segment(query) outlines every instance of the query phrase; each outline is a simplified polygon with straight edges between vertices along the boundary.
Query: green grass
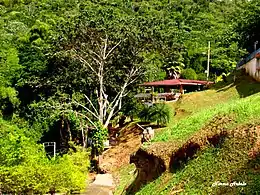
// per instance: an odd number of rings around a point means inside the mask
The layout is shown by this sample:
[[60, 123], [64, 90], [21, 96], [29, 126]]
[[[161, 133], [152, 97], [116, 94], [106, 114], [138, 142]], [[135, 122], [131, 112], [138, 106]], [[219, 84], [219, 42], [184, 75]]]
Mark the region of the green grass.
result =
[[[256, 192], [260, 192], [259, 184], [260, 174], [255, 173], [253, 167], [260, 163], [259, 158], [257, 162], [252, 163], [248, 157], [247, 151], [245, 148], [246, 140], [242, 140], [242, 144], [237, 140], [231, 140], [227, 139], [221, 148], [210, 148], [197, 154], [197, 158], [190, 160], [184, 168], [174, 173], [165, 173], [159, 178], [143, 187], [137, 194], [170, 194], [175, 191], [181, 194], [253, 194]], [[187, 139], [202, 128], [206, 124], [217, 115], [228, 115], [234, 117], [234, 122], [229, 128], [231, 129], [242, 124], [246, 123], [250, 124], [254, 121], [260, 121], [260, 94], [256, 94], [249, 97], [231, 102], [220, 104], [213, 108], [206, 109], [180, 121], [172, 127], [158, 134], [154, 141], [179, 141]], [[212, 187], [212, 184], [217, 181], [224, 182], [238, 181], [247, 183], [247, 187]], [[164, 181], [166, 176], [168, 181]], [[251, 162], [252, 167], [248, 166]], [[161, 183], [165, 183], [162, 187]]]
[[[215, 108], [214, 107], [220, 104], [231, 102], [239, 99], [247, 97], [260, 92], [260, 83], [253, 81], [250, 77], [244, 76], [239, 72], [235, 75], [237, 75], [237, 79], [235, 83], [233, 81], [233, 75], [230, 76], [227, 83], [218, 83], [210, 89], [204, 91], [185, 94], [182, 97], [179, 101], [170, 105], [176, 110], [181, 110], [185, 111], [184, 117], [188, 115], [192, 115], [205, 109]], [[183, 118], [182, 115], [179, 117], [177, 112], [177, 116], [175, 117], [177, 123], [180, 118]]]
[[[158, 178], [152, 182], [147, 184], [135, 194], [151, 195], [164, 194], [255, 194], [260, 193], [260, 159], [251, 160], [248, 156], [248, 149], [246, 149], [248, 140], [244, 139], [226, 139], [223, 145], [219, 148], [215, 148], [208, 146], [206, 150], [201, 151], [196, 154], [196, 158], [189, 161], [184, 168], [172, 173], [166, 172]], [[240, 76], [236, 83], [219, 84], [212, 89], [205, 91], [192, 93], [184, 95], [180, 101], [176, 103], [170, 103], [169, 105], [173, 110], [177, 111], [177, 115], [172, 117], [167, 127], [157, 132], [153, 142], [173, 142], [182, 143], [186, 141], [202, 128], [209, 124], [212, 119], [217, 116], [231, 116], [233, 120], [227, 128], [231, 130], [243, 124], [250, 124], [254, 122], [260, 125], [260, 92], [260, 83], [256, 83], [246, 76]], [[224, 182], [238, 181], [247, 183], [247, 187], [212, 187], [212, 184], [217, 181]], [[121, 175], [126, 175], [122, 171]], [[181, 110], [180, 114], [177, 110]], [[170, 114], [173, 116], [174, 112]]]
[[179, 121], [179, 122], [170, 127], [166, 128], [165, 130], [158, 133], [153, 141], [155, 142], [164, 141], [162, 142], [171, 141], [178, 140], [178, 141], [187, 139], [195, 132], [197, 131], [209, 122], [213, 118], [218, 115], [234, 115], [237, 123], [243, 122], [243, 121], [260, 117], [260, 97], [258, 93], [254, 95], [247, 98], [237, 100], [217, 105], [213, 108], [205, 109]]
[[[152, 194], [150, 195], [165, 194], [170, 194], [175, 191], [181, 190], [180, 194], [253, 194], [260, 193], [260, 174], [256, 172], [254, 168], [258, 164], [259, 166], [260, 159], [256, 159], [254, 162], [248, 158], [248, 150], [250, 144], [247, 138], [242, 139], [227, 139], [222, 146], [217, 148], [209, 147], [204, 151], [197, 153], [197, 158], [190, 160], [184, 168], [174, 173], [165, 173], [159, 178], [143, 187], [137, 194], [140, 195]], [[242, 187], [212, 187], [213, 183], [218, 181], [225, 183], [231, 183], [235, 181], [240, 182], [246, 182], [248, 186]], [[257, 125], [260, 121], [258, 118]], [[250, 123], [250, 121], [245, 121]]]
[[113, 177], [118, 179], [120, 183], [119, 184], [117, 188], [115, 190], [114, 194], [116, 195], [120, 195], [125, 191], [125, 187], [126, 187], [132, 183], [135, 178], [136, 175], [133, 172], [134, 169], [135, 171], [135, 165], [133, 164], [129, 164], [131, 165], [128, 165], [118, 169], [118, 170], [114, 172]]

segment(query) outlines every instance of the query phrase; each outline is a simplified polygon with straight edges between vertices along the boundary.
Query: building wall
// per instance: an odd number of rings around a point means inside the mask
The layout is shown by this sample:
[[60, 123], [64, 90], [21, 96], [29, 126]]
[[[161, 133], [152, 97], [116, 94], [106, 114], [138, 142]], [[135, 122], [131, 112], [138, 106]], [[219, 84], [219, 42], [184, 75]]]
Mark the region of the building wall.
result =
[[245, 68], [246, 72], [247, 73], [256, 80], [259, 81], [260, 81], [260, 59], [258, 58], [253, 58], [253, 59], [249, 61], [241, 67]]

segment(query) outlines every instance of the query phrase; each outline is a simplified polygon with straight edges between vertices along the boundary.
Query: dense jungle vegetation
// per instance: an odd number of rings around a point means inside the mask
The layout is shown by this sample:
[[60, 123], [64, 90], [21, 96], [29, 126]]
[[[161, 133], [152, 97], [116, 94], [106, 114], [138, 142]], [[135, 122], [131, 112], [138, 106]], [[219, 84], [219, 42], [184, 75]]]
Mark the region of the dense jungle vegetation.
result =
[[[1, 111], [0, 128], [0, 191], [7, 193], [23, 193], [27, 192], [44, 193], [51, 191], [69, 192], [85, 189], [85, 182], [90, 165], [88, 158], [90, 152], [86, 147], [86, 137], [88, 131], [95, 131], [96, 147], [102, 150], [102, 140], [106, 138], [108, 124], [122, 115], [129, 116], [135, 115], [136, 110], [133, 96], [137, 90], [137, 84], [142, 82], [163, 79], [167, 77], [167, 70], [172, 70], [185, 73], [183, 77], [196, 79], [206, 79], [207, 53], [208, 42], [211, 41], [210, 77], [213, 81], [216, 76], [233, 71], [239, 59], [260, 46], [254, 44], [260, 36], [260, 6], [258, 0], [152, 0], [146, 1], [136, 0], [0, 0], [0, 107]], [[57, 142], [57, 156], [53, 157], [52, 150], [44, 149], [41, 144], [45, 142]]]

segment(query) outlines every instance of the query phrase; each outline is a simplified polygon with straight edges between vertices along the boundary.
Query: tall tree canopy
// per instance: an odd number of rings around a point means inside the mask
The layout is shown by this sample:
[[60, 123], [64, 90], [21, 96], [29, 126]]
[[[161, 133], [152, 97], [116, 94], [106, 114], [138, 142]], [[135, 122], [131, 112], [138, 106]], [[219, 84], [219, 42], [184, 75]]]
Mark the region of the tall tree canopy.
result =
[[238, 34], [238, 43], [239, 41], [241, 47], [245, 48], [248, 52], [252, 52], [256, 49], [260, 48], [260, 20], [259, 22], [260, 16], [260, 2], [256, 0], [251, 0], [253, 1], [246, 1], [241, 5], [244, 6], [240, 10], [239, 14], [236, 15], [237, 19], [237, 21], [235, 27], [236, 31]]
[[[207, 0], [200, 1], [194, 0], [167, 0], [131, 1], [83, 0], [67, 1], [63, 0], [19, 1], [6, 0], [1, 2], [0, 11], [1, 36], [0, 41], [1, 46], [0, 57], [1, 68], [0, 81], [4, 90], [1, 90], [1, 108], [11, 112], [17, 112], [22, 117], [29, 121], [29, 124], [46, 131], [51, 130], [57, 122], [61, 124], [70, 117], [63, 113], [72, 112], [78, 112], [94, 120], [93, 115], [88, 115], [93, 106], [97, 109], [101, 98], [111, 103], [122, 88], [122, 84], [129, 75], [131, 67], [138, 67], [139, 71], [147, 73], [134, 81], [139, 82], [166, 78], [166, 73], [179, 73], [184, 69], [191, 68], [198, 74], [203, 75], [207, 65], [207, 50], [208, 42], [211, 41], [211, 61], [210, 75], [219, 74], [232, 70], [241, 55], [243, 47], [257, 36], [254, 28], [247, 27], [257, 16], [256, 1], [248, 2], [243, 0], [234, 2], [230, 0], [217, 1]], [[121, 42], [111, 54], [104, 70], [103, 90], [106, 96], [97, 98], [96, 90], [100, 88], [97, 76], [89, 66], [85, 66], [84, 61], [91, 64], [98, 63], [97, 51], [100, 41], [107, 37], [111, 46]], [[252, 11], [239, 18], [236, 13], [244, 10], [243, 6]], [[238, 36], [249, 37], [245, 44], [238, 40]], [[126, 86], [126, 91], [135, 89], [132, 83]], [[126, 102], [122, 99], [118, 108], [124, 106]], [[245, 28], [249, 28], [253, 31], [244, 31]], [[70, 104], [77, 101], [78, 105]], [[19, 110], [17, 106], [20, 102]], [[49, 116], [54, 116], [51, 120]], [[83, 97], [87, 96], [89, 100]]]

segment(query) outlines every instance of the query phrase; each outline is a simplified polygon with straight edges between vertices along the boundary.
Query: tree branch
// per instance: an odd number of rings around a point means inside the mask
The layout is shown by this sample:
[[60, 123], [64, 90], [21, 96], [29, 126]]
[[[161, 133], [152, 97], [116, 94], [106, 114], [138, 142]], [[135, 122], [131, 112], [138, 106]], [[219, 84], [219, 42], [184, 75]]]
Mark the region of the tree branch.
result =
[[90, 118], [85, 115], [78, 112], [77, 111], [78, 114], [84, 117], [97, 129], [99, 128], [95, 125], [95, 124]]
[[78, 55], [76, 55], [77, 57], [83, 64], [84, 66], [86, 64], [91, 70], [93, 72], [99, 77], [99, 75], [90, 64], [91, 63], [88, 63], [85, 59]]
[[88, 101], [94, 110], [97, 115], [98, 115], [98, 112], [91, 101], [88, 97], [87, 95], [83, 94], [84, 96]]
[[98, 119], [100, 118], [88, 108], [85, 106], [75, 101], [73, 102], [87, 110], [89, 112], [95, 117]]
[[113, 48], [109, 50], [109, 52], [105, 55], [105, 59], [107, 59], [107, 57], [117, 48], [115, 47], [119, 47], [117, 46], [123, 41], [120, 40]]

